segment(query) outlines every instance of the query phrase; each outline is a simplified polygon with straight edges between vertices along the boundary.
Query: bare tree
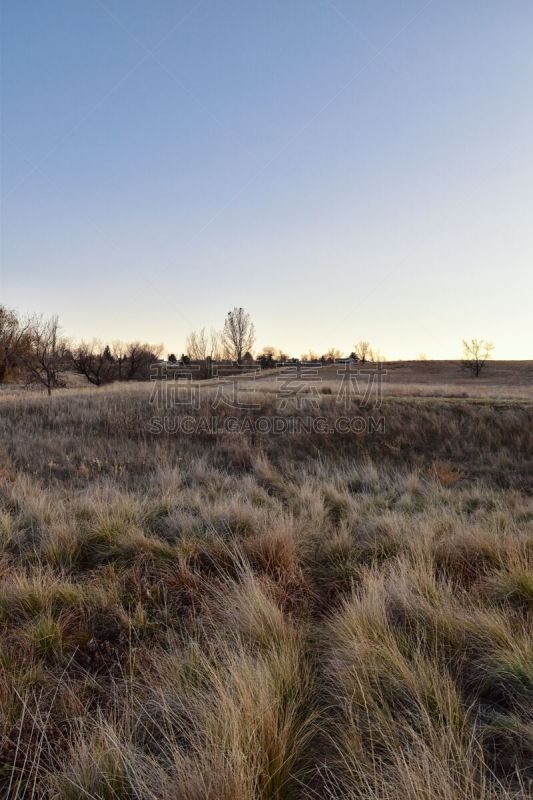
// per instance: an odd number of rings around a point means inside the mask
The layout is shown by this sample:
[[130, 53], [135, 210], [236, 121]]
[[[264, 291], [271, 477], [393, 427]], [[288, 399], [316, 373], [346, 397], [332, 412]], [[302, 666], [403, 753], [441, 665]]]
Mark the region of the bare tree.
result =
[[0, 305], [0, 383], [4, 382], [11, 372], [20, 364], [20, 360], [24, 350], [29, 347], [28, 325], [20, 320], [15, 312]]
[[78, 373], [86, 377], [91, 384], [98, 386], [110, 382], [115, 379], [117, 373], [115, 361], [109, 346], [103, 346], [101, 342], [94, 340], [89, 344], [82, 342], [70, 352], [74, 370]]
[[320, 360], [320, 357], [318, 353], [312, 350], [310, 350], [306, 352], [301, 354], [301, 361], [315, 362]]
[[371, 347], [369, 341], [362, 340], [355, 344], [354, 349], [358, 359], [363, 363], [370, 359], [372, 354]]
[[377, 364], [384, 364], [387, 360], [386, 356], [378, 350], [370, 349], [367, 359], [368, 360]]
[[463, 367], [471, 371], [474, 378], [479, 376], [487, 360], [491, 358], [492, 351], [495, 347], [492, 343], [483, 339], [473, 339], [469, 340], [463, 340]]
[[150, 366], [159, 359], [163, 350], [162, 345], [151, 345], [146, 343], [134, 342], [127, 345], [126, 354], [126, 380], [140, 380], [149, 378]]
[[223, 349], [221, 339], [221, 333], [217, 331], [213, 328], [211, 328], [209, 342], [209, 350], [208, 357], [213, 361], [220, 361], [223, 356]]
[[161, 345], [153, 345], [139, 342], [123, 343], [118, 341], [114, 342], [112, 348], [108, 345], [104, 346], [101, 342], [95, 340], [88, 344], [83, 342], [71, 351], [71, 358], [75, 371], [85, 376], [90, 383], [97, 386], [116, 380], [143, 380], [148, 379], [151, 365], [159, 359], [163, 349]]
[[242, 308], [235, 307], [232, 311], [228, 312], [224, 325], [221, 337], [223, 348], [228, 357], [240, 364], [245, 353], [252, 350], [255, 339], [255, 328], [249, 314]]
[[342, 357], [342, 352], [338, 349], [334, 347], [331, 347], [322, 355], [321, 360], [330, 362], [334, 362]]
[[204, 361], [207, 359], [214, 359], [218, 354], [219, 348], [218, 344], [219, 340], [219, 334], [213, 328], [208, 335], [204, 327], [200, 330], [191, 332], [187, 338], [186, 345], [186, 352], [190, 359], [194, 361]]
[[57, 315], [48, 319], [41, 316], [35, 316], [28, 321], [29, 348], [22, 354], [21, 360], [27, 372], [29, 382], [39, 383], [45, 387], [50, 397], [53, 388], [64, 386], [65, 384], [61, 376], [66, 369], [68, 352], [68, 341], [60, 335], [60, 328]]
[[127, 360], [128, 345], [118, 340], [117, 340], [112, 343], [111, 353], [113, 357], [115, 365], [116, 376], [119, 381], [123, 380], [125, 376], [124, 373]]
[[202, 361], [207, 358], [208, 344], [205, 328], [203, 328], [199, 331], [192, 331], [187, 338], [185, 350], [191, 360]]

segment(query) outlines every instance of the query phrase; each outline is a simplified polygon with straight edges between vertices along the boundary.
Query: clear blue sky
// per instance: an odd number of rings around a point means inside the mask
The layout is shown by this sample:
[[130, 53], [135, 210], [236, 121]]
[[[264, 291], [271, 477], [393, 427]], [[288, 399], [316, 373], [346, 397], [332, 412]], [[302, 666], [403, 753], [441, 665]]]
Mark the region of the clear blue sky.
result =
[[496, 358], [533, 358], [533, 233], [533, 3], [529, 0], [176, 0], [1, 0], [2, 18], [2, 225], [0, 302], [24, 311], [58, 313], [66, 332], [74, 337], [160, 341], [170, 350], [181, 351], [188, 331], [201, 326], [220, 326], [229, 307], [242, 304], [256, 320], [258, 345], [275, 344], [295, 353], [334, 345], [347, 351], [363, 337], [390, 357], [458, 357], [463, 335], [493, 339]]

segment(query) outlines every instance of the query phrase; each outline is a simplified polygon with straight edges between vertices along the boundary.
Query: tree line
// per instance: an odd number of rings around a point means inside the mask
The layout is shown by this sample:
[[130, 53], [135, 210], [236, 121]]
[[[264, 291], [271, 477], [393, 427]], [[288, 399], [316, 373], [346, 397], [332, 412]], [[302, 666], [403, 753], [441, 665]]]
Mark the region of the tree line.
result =
[[[92, 385], [99, 386], [116, 381], [149, 380], [152, 365], [162, 359], [163, 346], [140, 341], [103, 343], [99, 340], [84, 341], [74, 344], [62, 334], [57, 315], [48, 318], [37, 315], [22, 317], [12, 310], [0, 305], [0, 383], [17, 380], [42, 385], [50, 395], [53, 389], [65, 386], [64, 373], [71, 371], [83, 376]], [[280, 348], [266, 345], [254, 358], [255, 327], [249, 313], [239, 306], [228, 312], [221, 330], [203, 328], [188, 335], [185, 348], [179, 359], [173, 352], [166, 357], [169, 363], [186, 365], [192, 363], [204, 366], [200, 377], [210, 377], [210, 365], [220, 362], [238, 367], [254, 363], [265, 369], [274, 367], [281, 363], [305, 361], [309, 362], [334, 363], [342, 359], [358, 362], [382, 362], [386, 359], [365, 340], [359, 341], [347, 357], [338, 348], [331, 348], [321, 355], [311, 350], [296, 359]], [[463, 366], [477, 378], [492, 354], [493, 344], [482, 339], [463, 340]]]
[[52, 389], [65, 386], [64, 374], [69, 371], [82, 375], [92, 384], [97, 386], [114, 381], [147, 380], [150, 375], [150, 367], [161, 355], [163, 347], [137, 341], [126, 343], [120, 342], [104, 345], [96, 339], [89, 343], [83, 341], [76, 345], [63, 336], [57, 315], [47, 318], [36, 314], [24, 318], [9, 309], [0, 305], [0, 383], [17, 380], [41, 385], [51, 394]]
[[[52, 390], [65, 385], [64, 373], [71, 371], [83, 376], [91, 385], [98, 386], [116, 381], [148, 380], [153, 364], [161, 360], [163, 346], [138, 341], [105, 343], [95, 339], [74, 344], [62, 334], [57, 315], [48, 318], [37, 315], [22, 317], [12, 310], [0, 305], [0, 383], [17, 380], [42, 385], [50, 395]], [[239, 366], [253, 358], [251, 354], [255, 341], [255, 328], [249, 314], [241, 307], [228, 312], [220, 332], [213, 330], [207, 335], [204, 328], [187, 336], [186, 352], [178, 359], [173, 353], [168, 356], [170, 363], [211, 362], [224, 360]]]

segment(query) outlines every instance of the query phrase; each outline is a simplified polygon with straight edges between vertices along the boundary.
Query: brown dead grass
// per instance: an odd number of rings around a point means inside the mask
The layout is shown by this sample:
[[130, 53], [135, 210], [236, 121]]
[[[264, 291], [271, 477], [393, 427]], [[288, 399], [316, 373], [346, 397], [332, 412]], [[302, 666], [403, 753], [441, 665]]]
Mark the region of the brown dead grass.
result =
[[[531, 797], [533, 752], [533, 600], [532, 409], [527, 403], [389, 399], [385, 404], [386, 432], [379, 434], [261, 436], [233, 435], [149, 435], [148, 386], [57, 394], [51, 401], [31, 394], [2, 401], [0, 431], [0, 795], [7, 798], [244, 800], [337, 799], [507, 800]], [[334, 415], [334, 396], [323, 395], [317, 414]], [[272, 395], [265, 390], [259, 414], [273, 411]]]

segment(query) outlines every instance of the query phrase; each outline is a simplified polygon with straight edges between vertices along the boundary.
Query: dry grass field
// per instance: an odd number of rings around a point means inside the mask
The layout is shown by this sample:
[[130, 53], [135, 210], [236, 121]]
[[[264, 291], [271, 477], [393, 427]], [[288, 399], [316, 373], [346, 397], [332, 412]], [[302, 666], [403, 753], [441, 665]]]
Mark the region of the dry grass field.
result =
[[[474, 379], [468, 371], [462, 367], [461, 362], [451, 361], [400, 361], [383, 363], [382, 387], [384, 396], [401, 396], [454, 397], [526, 399], [533, 400], [533, 361], [491, 361], [486, 364], [479, 377]], [[341, 363], [317, 367], [317, 375], [323, 388], [328, 386], [333, 392], [342, 379], [344, 367]], [[262, 389], [278, 390], [279, 386], [279, 375], [270, 377], [267, 370], [264, 376], [260, 375]], [[355, 364], [351, 369], [373, 370], [373, 364]]]
[[[458, 382], [473, 388], [442, 397], [385, 396], [381, 411], [387, 423], [383, 432], [251, 436], [246, 433], [151, 433], [148, 385], [58, 391], [50, 400], [40, 393], [6, 392], [0, 402], [0, 797], [74, 800], [319, 800], [505, 800], [530, 798], [533, 784], [533, 409], [530, 384], [503, 370], [490, 390], [489, 371], [476, 382], [459, 374]], [[266, 381], [254, 416], [275, 413], [275, 394]], [[397, 367], [398, 386], [418, 386], [421, 366]], [[334, 394], [324, 391], [313, 414], [331, 418], [337, 413]], [[432, 384], [450, 388], [451, 381], [438, 371]], [[207, 395], [196, 415], [207, 413]]]

